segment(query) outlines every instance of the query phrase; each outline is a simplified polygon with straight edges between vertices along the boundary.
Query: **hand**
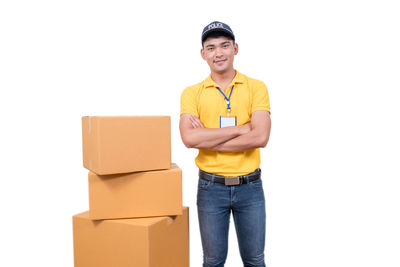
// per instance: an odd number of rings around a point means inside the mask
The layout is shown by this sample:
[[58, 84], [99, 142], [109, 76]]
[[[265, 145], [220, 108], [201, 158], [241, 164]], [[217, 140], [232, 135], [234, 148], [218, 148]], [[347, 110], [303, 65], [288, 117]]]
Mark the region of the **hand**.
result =
[[239, 128], [240, 135], [243, 135], [249, 133], [251, 130], [251, 123], [248, 123], [244, 124], [240, 126], [238, 126]]
[[190, 115], [191, 125], [192, 123], [193, 128], [204, 128], [203, 124], [202, 123], [198, 117], [194, 115]]

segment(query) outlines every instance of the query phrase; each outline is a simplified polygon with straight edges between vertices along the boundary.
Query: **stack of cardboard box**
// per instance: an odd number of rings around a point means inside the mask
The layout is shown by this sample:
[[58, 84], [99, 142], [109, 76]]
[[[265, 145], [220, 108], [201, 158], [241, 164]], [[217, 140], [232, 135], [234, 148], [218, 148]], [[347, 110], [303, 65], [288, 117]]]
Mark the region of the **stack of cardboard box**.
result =
[[171, 141], [170, 116], [127, 116], [125, 117], [82, 117], [83, 151], [84, 167], [90, 170], [89, 175], [89, 211], [73, 216], [74, 254], [75, 267], [189, 267], [189, 235], [188, 208], [182, 206], [182, 172], [176, 164], [171, 164]]

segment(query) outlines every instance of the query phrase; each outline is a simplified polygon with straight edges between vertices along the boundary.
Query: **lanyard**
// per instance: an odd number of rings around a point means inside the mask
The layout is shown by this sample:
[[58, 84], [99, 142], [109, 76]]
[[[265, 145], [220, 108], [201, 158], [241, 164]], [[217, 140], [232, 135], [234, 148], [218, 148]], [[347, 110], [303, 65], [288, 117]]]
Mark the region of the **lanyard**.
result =
[[216, 87], [224, 97], [226, 99], [227, 103], [227, 115], [229, 116], [231, 108], [230, 107], [230, 100], [231, 96], [234, 86], [235, 85], [233, 85], [230, 92], [229, 97], [228, 99], [225, 94], [223, 92], [219, 87]]

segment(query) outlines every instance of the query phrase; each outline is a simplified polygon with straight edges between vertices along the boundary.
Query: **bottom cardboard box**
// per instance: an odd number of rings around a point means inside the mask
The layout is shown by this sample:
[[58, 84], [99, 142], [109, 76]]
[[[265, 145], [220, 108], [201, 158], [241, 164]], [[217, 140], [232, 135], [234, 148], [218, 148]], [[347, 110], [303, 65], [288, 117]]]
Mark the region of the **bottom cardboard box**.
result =
[[128, 219], [108, 220], [96, 221], [89, 218], [88, 212], [86, 212], [73, 216], [74, 260], [74, 267], [189, 267], [189, 207], [183, 207], [182, 215], [167, 217], [159, 217]]

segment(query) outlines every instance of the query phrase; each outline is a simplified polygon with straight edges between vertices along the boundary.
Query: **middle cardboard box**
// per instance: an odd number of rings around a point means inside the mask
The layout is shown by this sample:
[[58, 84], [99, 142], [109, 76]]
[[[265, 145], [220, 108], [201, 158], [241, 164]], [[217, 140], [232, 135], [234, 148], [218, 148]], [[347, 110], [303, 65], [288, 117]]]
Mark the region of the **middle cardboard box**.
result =
[[94, 220], [107, 219], [130, 218], [145, 217], [182, 215], [182, 171], [174, 162], [169, 170], [165, 170], [149, 171], [110, 175], [98, 175], [90, 171], [88, 177], [89, 183], [89, 217]]

